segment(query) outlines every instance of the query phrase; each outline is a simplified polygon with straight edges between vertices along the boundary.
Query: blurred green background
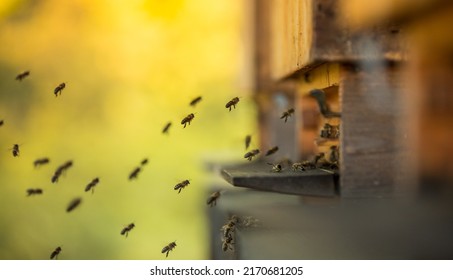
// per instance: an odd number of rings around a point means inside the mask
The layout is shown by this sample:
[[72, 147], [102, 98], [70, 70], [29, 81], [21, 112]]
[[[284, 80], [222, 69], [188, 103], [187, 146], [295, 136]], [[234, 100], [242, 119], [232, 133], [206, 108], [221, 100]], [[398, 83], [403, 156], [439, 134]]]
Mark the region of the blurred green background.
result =
[[[254, 105], [247, 84], [247, 53], [244, 41], [245, 12], [242, 1], [178, 0], [166, 1], [146, 0], [1, 0], [0, 6], [0, 118], [5, 123], [0, 128], [0, 259], [47, 259], [57, 246], [63, 247], [59, 259], [162, 259], [161, 248], [175, 239], [178, 245], [168, 258], [177, 259], [207, 259], [209, 242], [206, 199], [211, 175], [203, 166], [208, 161], [243, 161], [244, 147], [242, 140], [246, 134], [256, 134]], [[55, 169], [68, 160], [74, 160], [74, 166], [54, 185], [50, 181]], [[146, 157], [150, 160], [134, 182], [128, 180], [128, 174]], [[70, 200], [78, 196], [83, 198], [82, 204], [70, 214], [65, 209]], [[229, 113], [224, 104], [237, 95], [242, 97], [236, 109]], [[174, 184], [189, 178], [192, 183], [179, 194], [173, 190]], [[85, 186], [95, 177], [101, 178], [94, 193], [84, 191]], [[190, 113], [197, 113], [191, 125], [183, 129], [179, 122]], [[50, 157], [50, 164], [34, 169], [33, 161], [41, 157]], [[45, 193], [40, 196], [26, 197], [27, 188], [42, 188]], [[133, 221], [136, 225], [127, 238], [119, 234], [121, 229]], [[67, 84], [60, 97], [54, 97], [53, 89], [63, 81]], [[189, 102], [200, 94], [204, 99], [195, 108], [189, 107]], [[15, 80], [16, 75], [28, 69], [31, 75], [20, 82]], [[161, 130], [168, 121], [173, 122], [169, 135], [162, 134]], [[13, 157], [11, 149], [14, 144], [20, 144], [20, 157]]]

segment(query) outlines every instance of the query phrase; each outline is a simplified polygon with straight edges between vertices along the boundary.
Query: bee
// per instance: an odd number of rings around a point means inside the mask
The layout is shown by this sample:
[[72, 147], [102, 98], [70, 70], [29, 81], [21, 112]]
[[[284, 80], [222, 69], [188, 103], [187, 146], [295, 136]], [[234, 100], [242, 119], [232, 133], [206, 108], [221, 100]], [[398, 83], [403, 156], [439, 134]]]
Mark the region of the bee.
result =
[[184, 125], [184, 129], [185, 128], [188, 122], [189, 126], [191, 122], [194, 118], [195, 117], [193, 113], [190, 114], [184, 118], [181, 122], [182, 125]]
[[335, 145], [329, 147], [330, 151], [329, 158], [328, 160], [332, 163], [337, 163], [339, 160], [339, 147]]
[[321, 152], [322, 153], [318, 153], [315, 157], [313, 161], [314, 165], [319, 166], [323, 166], [326, 162], [325, 153]]
[[50, 162], [49, 158], [39, 158], [41, 159], [36, 159], [33, 163], [34, 167], [36, 168], [42, 165], [48, 164]]
[[291, 117], [294, 112], [294, 110], [295, 109], [291, 108], [289, 109], [283, 113], [281, 117], [280, 118], [280, 119], [284, 119], [285, 123], [286, 123], [288, 118]]
[[125, 235], [127, 239], [128, 234], [135, 226], [135, 224], [134, 223], [130, 223], [128, 226], [124, 227], [121, 231], [121, 235]]
[[215, 191], [217, 192], [212, 193], [208, 199], [207, 202], [207, 204], [211, 207], [215, 206], [217, 201], [219, 198], [221, 194], [220, 195], [220, 191]]
[[51, 253], [50, 257], [51, 261], [53, 259], [58, 259], [58, 255], [60, 254], [61, 250], [62, 250], [60, 246], [58, 247]]
[[281, 164], [277, 164], [267, 163], [267, 164], [272, 166], [272, 171], [275, 172], [280, 172], [282, 171], [282, 167]]
[[172, 122], [168, 122], [164, 127], [162, 131], [162, 133], [166, 134], [168, 133], [170, 128], [172, 124]]
[[58, 182], [59, 177], [68, 169], [73, 165], [73, 162], [70, 160], [69, 160], [57, 168], [51, 180], [52, 183], [54, 183]]
[[320, 133], [320, 137], [325, 138], [332, 138], [334, 139], [339, 137], [340, 133], [340, 131], [339, 126], [329, 125], [331, 124], [326, 123]]
[[245, 138], [245, 149], [247, 150], [249, 148], [252, 138], [252, 136], [251, 135], [247, 135]]
[[279, 150], [278, 146], [275, 146], [273, 147], [266, 152], [265, 156], [267, 156], [271, 155], [275, 153]]
[[173, 250], [176, 246], [176, 243], [174, 242], [172, 242], [170, 243], [162, 249], [161, 253], [166, 253], [166, 257], [168, 257], [169, 252]]
[[60, 94], [60, 96], [62, 91], [66, 86], [66, 84], [64, 83], [59, 84], [54, 90], [54, 93], [56, 97]]
[[190, 106], [196, 107], [195, 106], [202, 100], [202, 96], [199, 96], [195, 98], [190, 102]]
[[190, 182], [189, 180], [185, 180], [175, 185], [174, 190], [179, 190], [178, 193], [179, 194], [182, 190], [184, 188], [191, 183]]
[[255, 149], [251, 151], [246, 153], [244, 156], [244, 158], [246, 158], [250, 161], [252, 160], [254, 156], [258, 155], [260, 152], [260, 150], [259, 149]]
[[15, 79], [19, 81], [21, 81], [25, 78], [30, 75], [30, 71], [25, 71], [17, 75]]
[[148, 159], [146, 158], [142, 160], [140, 164], [142, 165], [140, 166], [143, 166], [147, 164], [148, 163]]
[[38, 188], [37, 189], [33, 189], [31, 188], [26, 190], [27, 194], [27, 196], [42, 194], [43, 192], [43, 190]]
[[66, 209], [66, 212], [70, 212], [76, 208], [81, 204], [82, 200], [80, 197], [76, 197], [78, 198], [74, 198], [68, 205]]
[[221, 231], [223, 232], [223, 236], [226, 238], [231, 235], [231, 233], [235, 231], [236, 225], [239, 221], [238, 217], [235, 215], [233, 215], [227, 222], [226, 224], [222, 226]]
[[222, 239], [222, 249], [224, 252], [228, 250], [229, 249], [233, 251], [234, 251], [234, 249], [233, 245], [234, 245], [233, 241], [233, 237], [230, 235], [227, 237]]
[[129, 176], [129, 180], [132, 180], [137, 178], [139, 173], [141, 170], [141, 168], [140, 167], [136, 167], [130, 174]]
[[316, 169], [316, 165], [312, 162], [307, 160], [306, 161], [298, 162], [294, 163], [292, 166], [293, 171], [304, 171], [309, 170]]
[[3, 126], [4, 122], [4, 120], [0, 120], [0, 126]]
[[232, 106], [235, 110], [235, 107], [238, 103], [240, 101], [239, 97], [234, 97], [233, 99], [226, 103], [225, 107], [229, 109], [230, 112], [232, 110]]
[[14, 157], [18, 157], [20, 153], [19, 146], [18, 144], [14, 144], [12, 149], [12, 153]]
[[87, 186], [86, 185], [85, 192], [89, 192], [87, 191], [92, 190], [92, 193], [94, 193], [94, 188], [99, 182], [99, 178], [98, 177], [94, 178]]

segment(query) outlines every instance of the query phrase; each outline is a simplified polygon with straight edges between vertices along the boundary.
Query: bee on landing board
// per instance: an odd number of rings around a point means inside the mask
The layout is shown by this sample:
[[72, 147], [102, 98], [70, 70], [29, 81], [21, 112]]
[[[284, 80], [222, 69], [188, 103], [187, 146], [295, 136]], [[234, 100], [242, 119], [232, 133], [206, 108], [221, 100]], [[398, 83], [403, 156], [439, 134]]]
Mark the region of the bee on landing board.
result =
[[190, 106], [191, 106], [195, 107], [200, 101], [201, 103], [202, 97], [203, 96], [199, 96], [195, 98], [190, 102]]
[[172, 242], [170, 243], [162, 249], [161, 253], [166, 253], [166, 257], [168, 257], [169, 252], [173, 250], [176, 246], [176, 243], [174, 242]]
[[164, 127], [162, 131], [163, 134], [168, 134], [169, 132], [169, 130], [172, 124], [172, 122], [168, 122]]
[[66, 87], [66, 84], [64, 83], [59, 84], [54, 90], [54, 93], [56, 97], [59, 95], [61, 95], [62, 90]]
[[128, 233], [135, 227], [135, 224], [133, 223], [131, 223], [125, 227], [121, 230], [121, 235], [125, 235], [126, 239], [128, 237]]
[[51, 261], [53, 259], [58, 259], [58, 255], [60, 254], [61, 250], [62, 250], [60, 246], [58, 247], [51, 253], [50, 257]]
[[233, 107], [235, 110], [235, 107], [238, 103], [240, 101], [239, 97], [234, 97], [233, 99], [226, 103], [225, 108], [228, 108], [230, 112], [231, 111]]
[[211, 207], [215, 206], [221, 194], [220, 191], [215, 191], [217, 192], [212, 193], [208, 199], [207, 201], [207, 205], [209, 205]]
[[17, 75], [15, 79], [19, 81], [21, 81], [26, 78], [26, 77], [30, 75], [30, 71], [25, 71]]
[[190, 125], [191, 122], [194, 118], [195, 117], [193, 113], [190, 114], [184, 118], [181, 122], [182, 125], [184, 125], [183, 129], [184, 128], [185, 128], [188, 123]]
[[36, 168], [43, 165], [48, 164], [50, 162], [49, 158], [38, 158], [40, 159], [36, 159], [33, 163], [34, 167]]
[[95, 178], [86, 186], [85, 191], [86, 192], [90, 191], [91, 189], [93, 194], [94, 192], [94, 188], [99, 182], [100, 181], [98, 177]]
[[0, 120], [0, 126], [3, 126], [4, 122], [4, 120]]
[[280, 172], [282, 171], [282, 167], [281, 164], [277, 164], [267, 163], [267, 164], [272, 166], [272, 171], [275, 172]]
[[260, 150], [259, 149], [255, 149], [251, 151], [246, 153], [244, 156], [244, 158], [247, 158], [250, 162], [253, 158], [254, 157], [260, 153]]
[[78, 197], [79, 198], [74, 198], [68, 205], [66, 209], [66, 213], [67, 211], [68, 213], [72, 211], [80, 205], [82, 201], [82, 199]]
[[178, 193], [179, 194], [182, 190], [183, 189], [188, 185], [190, 184], [190, 181], [189, 180], [185, 180], [175, 185], [174, 190], [179, 190]]
[[294, 109], [292, 108], [284, 112], [280, 118], [280, 119], [284, 119], [285, 123], [286, 123], [288, 118], [291, 117], [294, 112]]
[[26, 190], [27, 194], [27, 196], [29, 196], [41, 194], [43, 193], [43, 190], [38, 188], [34, 189], [31, 188]]
[[129, 176], [129, 180], [137, 179], [138, 175], [141, 170], [141, 168], [140, 167], [136, 167], [130, 174]]

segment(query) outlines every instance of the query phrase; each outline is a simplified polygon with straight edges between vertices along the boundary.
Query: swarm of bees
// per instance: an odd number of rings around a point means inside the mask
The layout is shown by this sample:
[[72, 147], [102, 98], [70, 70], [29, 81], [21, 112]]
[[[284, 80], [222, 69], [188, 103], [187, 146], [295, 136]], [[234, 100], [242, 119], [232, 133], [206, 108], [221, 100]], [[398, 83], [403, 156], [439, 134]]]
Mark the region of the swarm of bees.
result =
[[122, 234], [120, 235], [125, 235], [126, 239], [128, 237], [128, 233], [135, 227], [135, 224], [134, 223], [130, 223], [130, 224], [126, 226], [122, 229], [120, 233]]
[[223, 251], [227, 251], [228, 249], [234, 251], [234, 246], [233, 239], [234, 241], [234, 236], [233, 236], [236, 229], [236, 225], [239, 221], [239, 219], [236, 215], [232, 215], [230, 219], [228, 220], [226, 224], [223, 225], [221, 229], [222, 233], [222, 249]]
[[182, 190], [183, 189], [190, 184], [190, 181], [189, 180], [185, 180], [175, 185], [174, 190], [178, 190], [178, 195]]
[[176, 246], [176, 242], [175, 241], [170, 243], [164, 247], [163, 248], [161, 252], [162, 253], [166, 253], [166, 259], [168, 256], [169, 252], [173, 250]]

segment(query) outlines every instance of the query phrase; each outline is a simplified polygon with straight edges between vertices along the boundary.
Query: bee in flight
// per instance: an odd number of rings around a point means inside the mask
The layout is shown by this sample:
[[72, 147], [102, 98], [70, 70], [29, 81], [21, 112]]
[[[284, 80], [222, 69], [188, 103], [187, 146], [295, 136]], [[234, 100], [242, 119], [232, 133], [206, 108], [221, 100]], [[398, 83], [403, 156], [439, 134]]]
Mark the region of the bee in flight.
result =
[[141, 169], [140, 167], [136, 167], [130, 174], [129, 176], [129, 180], [132, 180], [137, 178], [139, 173], [140, 173]]
[[170, 243], [162, 249], [161, 253], [166, 253], [166, 257], [168, 257], [169, 252], [173, 250], [176, 246], [176, 243], [174, 242], [172, 242]]
[[221, 194], [220, 195], [220, 191], [215, 191], [217, 192], [212, 193], [208, 199], [207, 202], [207, 204], [211, 207], [215, 206]]
[[125, 235], [127, 239], [128, 234], [135, 226], [135, 224], [133, 223], [131, 223], [125, 227], [121, 230], [121, 235]]
[[279, 150], [278, 146], [275, 146], [273, 147], [266, 152], [265, 156], [269, 156], [275, 153]]
[[235, 110], [235, 107], [238, 103], [240, 101], [239, 97], [234, 97], [233, 99], [226, 103], [225, 107], [229, 109], [229, 111], [231, 111], [233, 107]]
[[21, 81], [26, 78], [26, 77], [30, 75], [30, 71], [25, 71], [17, 75], [15, 79], [19, 81]]
[[73, 199], [68, 205], [66, 211], [67, 213], [68, 211], [68, 213], [72, 211], [76, 208], [81, 204], [82, 199], [78, 197], [78, 198]]
[[170, 128], [172, 124], [172, 122], [168, 122], [164, 127], [162, 131], [162, 133], [166, 134], [168, 133]]
[[59, 84], [54, 90], [54, 93], [56, 97], [59, 95], [61, 95], [62, 90], [66, 87], [66, 84], [64, 83]]
[[189, 180], [185, 180], [175, 185], [174, 190], [179, 190], [178, 193], [179, 194], [182, 190], [183, 189], [188, 185], [190, 184], [190, 181]]
[[226, 224], [222, 226], [221, 231], [223, 232], [223, 236], [224, 238], [228, 238], [234, 232], [236, 228], [236, 224], [239, 222], [239, 218], [235, 215], [232, 215], [230, 219], [228, 220]]
[[40, 159], [36, 159], [33, 163], [34, 167], [36, 168], [42, 165], [48, 164], [50, 162], [49, 158], [38, 158]]
[[87, 191], [92, 190], [92, 193], [94, 193], [94, 188], [99, 182], [100, 181], [98, 177], [94, 178], [87, 186], [86, 185], [85, 192], [89, 192]]
[[245, 140], [245, 149], [247, 150], [249, 147], [251, 143], [252, 137], [251, 135], [246, 135]]
[[38, 188], [34, 189], [31, 188], [26, 190], [27, 194], [27, 196], [29, 196], [41, 194], [43, 193], [43, 190]]
[[51, 261], [53, 259], [58, 259], [58, 255], [60, 254], [61, 250], [62, 250], [60, 246], [59, 246], [51, 253], [50, 257]]
[[195, 106], [202, 100], [202, 96], [199, 96], [195, 98], [190, 102], [190, 106], [196, 107]]
[[0, 126], [3, 126], [4, 122], [4, 120], [0, 120]]
[[19, 146], [18, 144], [14, 144], [12, 149], [12, 153], [14, 157], [18, 157], [20, 153]]
[[244, 158], [246, 158], [250, 161], [252, 160], [254, 156], [258, 155], [260, 152], [260, 150], [259, 149], [255, 149], [251, 151], [246, 153], [244, 156]]
[[54, 183], [58, 182], [59, 177], [68, 169], [73, 165], [73, 162], [70, 160], [69, 160], [57, 168], [51, 180], [52, 183]]
[[191, 122], [194, 118], [195, 117], [193, 113], [190, 114], [184, 118], [181, 122], [182, 125], [184, 125], [184, 129], [185, 128], [188, 122], [189, 126]]
[[284, 112], [280, 118], [280, 119], [284, 119], [285, 123], [286, 123], [288, 118], [291, 117], [294, 112], [294, 109], [292, 108]]

